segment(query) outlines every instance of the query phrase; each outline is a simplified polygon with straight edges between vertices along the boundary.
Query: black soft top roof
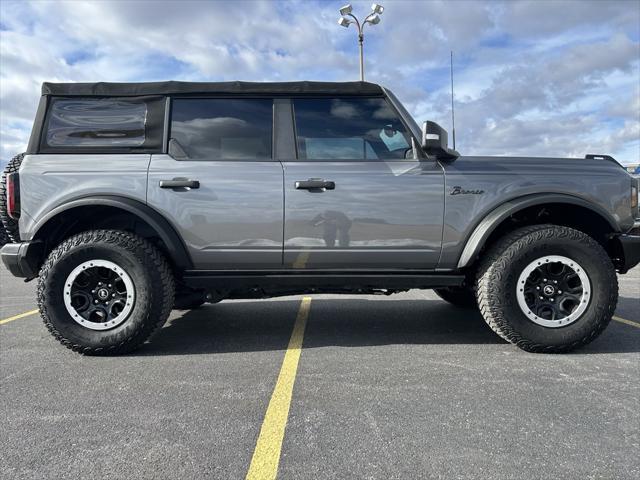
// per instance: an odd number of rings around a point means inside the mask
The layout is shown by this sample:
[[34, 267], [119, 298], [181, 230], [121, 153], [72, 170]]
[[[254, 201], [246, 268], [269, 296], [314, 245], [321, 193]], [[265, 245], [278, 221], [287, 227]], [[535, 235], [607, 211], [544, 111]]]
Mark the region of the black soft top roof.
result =
[[223, 82], [194, 82], [167, 81], [163, 82], [127, 83], [108, 83], [104, 82], [92, 83], [42, 83], [42, 95], [71, 96], [136, 96], [182, 94], [265, 94], [269, 95], [306, 94], [374, 95], [384, 94], [382, 87], [376, 84], [367, 82], [323, 82], [307, 81], [285, 82], [245, 82], [241, 81]]

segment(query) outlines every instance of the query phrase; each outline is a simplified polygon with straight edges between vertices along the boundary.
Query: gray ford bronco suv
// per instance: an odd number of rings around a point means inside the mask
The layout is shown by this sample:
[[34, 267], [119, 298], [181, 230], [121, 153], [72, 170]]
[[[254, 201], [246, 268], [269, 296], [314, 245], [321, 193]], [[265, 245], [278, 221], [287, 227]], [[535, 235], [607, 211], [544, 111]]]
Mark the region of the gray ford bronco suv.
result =
[[478, 309], [491, 328], [504, 339], [531, 352], [564, 352], [589, 343], [605, 329], [617, 305], [617, 276], [640, 262], [640, 215], [638, 209], [638, 181], [608, 155], [587, 155], [584, 159], [465, 157], [447, 147], [447, 132], [431, 121], [420, 127], [388, 89], [366, 82], [214, 83], [162, 82], [158, 83], [45, 84], [27, 151], [10, 162], [4, 174], [0, 196], [0, 213], [9, 242], [1, 250], [2, 261], [15, 276], [38, 280], [37, 297], [41, 315], [49, 331], [65, 346], [85, 354], [115, 354], [129, 351], [145, 342], [166, 320], [172, 308], [194, 308], [205, 302], [306, 293], [390, 294], [414, 288], [431, 289], [453, 305]]

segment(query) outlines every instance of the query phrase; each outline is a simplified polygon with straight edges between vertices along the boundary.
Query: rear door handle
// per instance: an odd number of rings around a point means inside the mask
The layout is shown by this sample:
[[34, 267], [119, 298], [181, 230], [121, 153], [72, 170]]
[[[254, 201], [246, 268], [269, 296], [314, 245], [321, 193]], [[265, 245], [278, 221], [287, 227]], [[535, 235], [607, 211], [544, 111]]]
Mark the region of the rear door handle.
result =
[[323, 190], [335, 190], [335, 182], [331, 181], [326, 181], [322, 179], [309, 179], [305, 181], [295, 181], [295, 189], [316, 190], [316, 191]]
[[174, 179], [172, 180], [160, 180], [159, 183], [160, 188], [169, 188], [173, 189], [180, 188], [187, 188], [196, 189], [200, 187], [200, 183], [198, 180], [178, 179]]

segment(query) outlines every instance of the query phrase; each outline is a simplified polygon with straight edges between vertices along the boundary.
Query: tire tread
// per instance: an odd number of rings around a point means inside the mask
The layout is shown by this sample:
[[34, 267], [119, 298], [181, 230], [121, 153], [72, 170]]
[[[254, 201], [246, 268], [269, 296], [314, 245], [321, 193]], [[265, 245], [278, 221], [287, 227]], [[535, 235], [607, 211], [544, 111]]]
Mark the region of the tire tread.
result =
[[[38, 307], [44, 323], [51, 334], [64, 346], [76, 352], [88, 355], [113, 355], [127, 353], [137, 348], [152, 336], [166, 321], [173, 306], [175, 285], [173, 272], [163, 254], [152, 244], [143, 238], [129, 232], [112, 230], [92, 230], [75, 235], [65, 240], [51, 252], [40, 270], [37, 288], [37, 295]], [[161, 303], [158, 314], [154, 318], [140, 324], [136, 330], [119, 344], [112, 345], [107, 348], [95, 348], [83, 346], [75, 343], [66, 338], [59, 332], [51, 321], [46, 305], [46, 282], [55, 263], [75, 247], [96, 242], [101, 242], [120, 246], [131, 252], [138, 250], [144, 251], [144, 267], [156, 269], [160, 276], [162, 284], [158, 286]]]
[[[499, 240], [486, 254], [480, 263], [478, 271], [476, 293], [480, 312], [491, 329], [505, 340], [528, 352], [545, 353], [564, 353], [588, 344], [601, 334], [610, 322], [617, 303], [618, 286], [614, 268], [609, 257], [602, 247], [592, 238], [580, 231], [567, 227], [550, 224], [543, 224], [518, 229]], [[613, 286], [606, 304], [593, 307], [605, 310], [599, 314], [596, 326], [585, 336], [567, 345], [557, 346], [544, 345], [525, 338], [513, 328], [500, 307], [500, 298], [499, 285], [518, 252], [551, 238], [560, 238], [581, 243], [590, 248], [594, 255], [599, 256], [598, 260], [608, 265], [609, 279]]]

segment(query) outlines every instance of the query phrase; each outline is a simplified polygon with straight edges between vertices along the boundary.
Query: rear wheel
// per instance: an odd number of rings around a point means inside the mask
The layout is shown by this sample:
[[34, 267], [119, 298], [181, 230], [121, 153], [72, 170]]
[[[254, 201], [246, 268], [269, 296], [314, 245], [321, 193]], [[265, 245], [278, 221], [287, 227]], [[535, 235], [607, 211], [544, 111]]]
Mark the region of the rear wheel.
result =
[[52, 251], [40, 272], [38, 284], [38, 303], [44, 323], [57, 340], [70, 349], [87, 354], [117, 354], [129, 352], [143, 343], [166, 321], [174, 301], [174, 280], [172, 272], [163, 255], [147, 240], [127, 232], [107, 230], [95, 230], [76, 235], [66, 240]]
[[477, 298], [481, 312], [490, 327], [501, 337], [525, 350], [533, 352], [566, 352], [590, 343], [606, 328], [616, 308], [618, 290], [616, 273], [613, 264], [600, 244], [584, 233], [567, 227], [551, 225], [541, 225], [521, 229], [509, 234], [490, 249], [479, 268]]
[[473, 289], [469, 287], [446, 287], [442, 288], [434, 289], [434, 292], [441, 298], [451, 304], [459, 307], [470, 308], [477, 308], [477, 301]]

